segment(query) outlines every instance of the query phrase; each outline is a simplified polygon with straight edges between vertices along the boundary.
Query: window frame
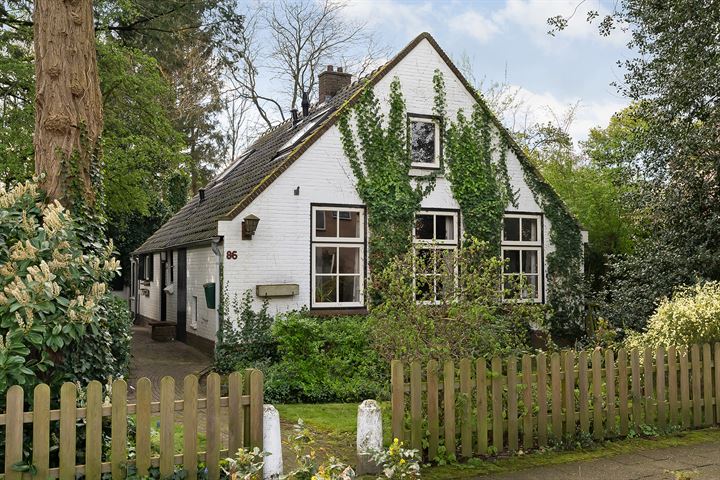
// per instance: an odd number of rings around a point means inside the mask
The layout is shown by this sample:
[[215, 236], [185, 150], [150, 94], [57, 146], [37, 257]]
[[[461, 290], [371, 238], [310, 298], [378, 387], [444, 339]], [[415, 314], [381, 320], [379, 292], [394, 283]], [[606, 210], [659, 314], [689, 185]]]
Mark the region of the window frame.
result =
[[[442, 151], [443, 147], [442, 136], [442, 118], [434, 115], [407, 113], [408, 143], [408, 150], [410, 157], [412, 169], [427, 170], [439, 170], [442, 166]], [[412, 127], [410, 123], [414, 121], [425, 123], [432, 123], [435, 127], [435, 158], [432, 163], [416, 162], [412, 162]]]
[[[460, 210], [454, 209], [433, 208], [420, 210], [415, 213], [415, 219], [419, 215], [433, 215], [433, 237], [436, 237], [436, 216], [449, 216], [453, 217], [454, 227], [453, 225], [454, 240], [421, 239], [416, 237], [416, 230], [415, 225], [412, 230], [412, 241], [413, 255], [417, 256], [418, 250], [453, 250], [456, 255], [459, 249], [461, 232], [460, 217]], [[433, 281], [433, 292], [434, 300], [415, 300], [419, 303], [426, 305], [437, 305], [441, 303], [437, 298], [437, 285]], [[416, 295], [416, 280], [417, 274], [414, 263], [413, 268], [413, 291]], [[457, 287], [458, 276], [459, 272], [456, 264], [455, 266], [455, 281]], [[430, 276], [437, 277], [437, 273], [434, 273]]]
[[[520, 275], [536, 275], [534, 274], [524, 274], [522, 264], [522, 251], [535, 251], [538, 255], [538, 271], [537, 275], [538, 279], [537, 294], [534, 298], [516, 299], [505, 299], [503, 295], [503, 302], [520, 302], [545, 304], [545, 291], [544, 286], [545, 282], [544, 261], [544, 215], [539, 212], [509, 212], [505, 211], [503, 215], [503, 221], [501, 227], [501, 259], [505, 262], [505, 251], [519, 251], [519, 263]], [[538, 240], [534, 241], [522, 241], [522, 219], [535, 219], [537, 223]], [[504, 220], [507, 218], [517, 218], [520, 220], [519, 227], [519, 240], [505, 240], [504, 231]], [[503, 266], [502, 273], [501, 289], [504, 291], [505, 281], [506, 276], [518, 275], [517, 273], [505, 273], [505, 266]]]
[[[365, 205], [343, 204], [328, 204], [312, 203], [310, 211], [310, 228], [311, 232], [310, 251], [310, 310], [336, 309], [361, 310], [365, 308], [365, 290], [367, 274], [367, 220], [366, 209]], [[316, 273], [316, 248], [320, 246], [342, 248], [356, 247], [359, 251], [360, 273], [343, 274], [339, 272], [330, 274]], [[315, 302], [315, 283], [318, 276], [334, 277], [336, 281], [336, 294], [339, 294], [339, 280], [341, 276], [359, 277], [359, 302]], [[315, 227], [317, 219], [316, 211], [334, 211], [333, 219], [339, 225], [341, 217], [337, 212], [344, 211], [355, 212], [359, 214], [359, 237], [320, 237], [315, 235]]]

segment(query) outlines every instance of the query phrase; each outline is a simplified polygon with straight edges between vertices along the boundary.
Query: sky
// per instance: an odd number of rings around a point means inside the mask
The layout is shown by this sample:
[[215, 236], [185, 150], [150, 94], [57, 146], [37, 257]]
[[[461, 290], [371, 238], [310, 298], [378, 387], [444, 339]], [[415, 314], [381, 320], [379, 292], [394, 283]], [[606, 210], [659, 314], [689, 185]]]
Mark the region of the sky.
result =
[[[506, 82], [519, 92], [531, 114], [530, 121], [546, 121], [566, 111], [568, 106], [580, 102], [570, 132], [576, 141], [586, 138], [590, 127], [606, 126], [613, 113], [625, 107], [628, 103], [610, 82], [622, 80], [623, 70], [616, 62], [627, 58], [632, 52], [626, 47], [630, 35], [618, 30], [608, 37], [600, 37], [596, 26], [586, 22], [587, 10], [594, 9], [602, 14], [612, 8], [612, 3], [599, 0], [404, 0], [349, 0], [344, 14], [352, 19], [366, 22], [380, 43], [387, 44], [394, 55], [423, 30], [431, 33], [445, 51], [456, 61], [465, 56], [471, 61], [475, 78], [487, 85], [492, 82]], [[576, 12], [568, 28], [554, 36], [548, 35], [547, 18], [557, 15], [570, 16], [577, 7]]]

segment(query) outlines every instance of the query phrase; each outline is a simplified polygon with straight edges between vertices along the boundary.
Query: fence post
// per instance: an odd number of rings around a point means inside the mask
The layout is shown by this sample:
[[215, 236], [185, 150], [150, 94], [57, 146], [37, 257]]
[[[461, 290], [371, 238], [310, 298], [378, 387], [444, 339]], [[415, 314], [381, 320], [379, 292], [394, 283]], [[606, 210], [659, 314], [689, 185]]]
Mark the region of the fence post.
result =
[[193, 375], [189, 375], [184, 378], [183, 393], [183, 463], [189, 479], [194, 480], [197, 478], [197, 466], [198, 460], [197, 449], [197, 412], [198, 380], [197, 376]]
[[627, 351], [622, 347], [618, 352], [618, 398], [620, 415], [619, 424], [619, 431], [621, 436], [625, 436], [629, 433], [628, 430], [628, 381], [627, 358]]
[[644, 369], [643, 373], [644, 379], [644, 396], [645, 416], [644, 423], [648, 425], [655, 425], [655, 418], [654, 403], [655, 395], [653, 377], [653, 353], [650, 347], [646, 347], [644, 350]]
[[547, 436], [548, 432], [547, 425], [547, 361], [545, 353], [541, 353], [536, 356], [537, 372], [537, 381], [538, 415], [538, 446], [543, 447], [547, 445]]
[[478, 454], [483, 455], [487, 453], [488, 441], [488, 421], [487, 389], [486, 366], [486, 361], [483, 357], [476, 361], [476, 382], [477, 416]]
[[49, 466], [49, 439], [50, 405], [50, 389], [48, 385], [44, 384], [40, 384], [35, 387], [34, 393], [33, 412], [33, 464], [36, 469], [36, 478], [48, 478]]
[[250, 448], [257, 447], [262, 450], [263, 448], [263, 418], [264, 384], [263, 373], [259, 370], [253, 369], [250, 377], [250, 419], [251, 423], [250, 428]]
[[415, 450], [422, 451], [422, 380], [421, 363], [416, 360], [411, 363], [410, 380], [410, 411], [411, 419], [410, 442], [411, 448]]
[[637, 348], [634, 348], [631, 353], [631, 364], [632, 386], [632, 409], [633, 425], [637, 431], [641, 425], [642, 399], [640, 377], [640, 369], [639, 354]]
[[427, 365], [427, 408], [429, 431], [428, 456], [429, 460], [433, 460], [437, 455], [439, 443], [439, 400], [438, 393], [439, 389], [438, 378], [438, 364], [436, 360], [430, 360]]
[[560, 360], [560, 356], [558, 352], [554, 352], [551, 356], [551, 371], [552, 405], [552, 428], [554, 440], [558, 441], [562, 440], [562, 392]]
[[151, 413], [152, 391], [151, 381], [147, 378], [140, 378], [137, 382], [136, 386], [137, 390], [136, 395], [136, 462], [137, 472], [139, 476], [143, 476], [148, 475], [148, 471], [150, 466], [151, 448], [150, 431], [151, 433]]
[[574, 372], [575, 358], [575, 351], [565, 351], [564, 354], [565, 393], [566, 423], [566, 434], [572, 437], [575, 435], [576, 422], [575, 411], [575, 398], [574, 394], [575, 388], [575, 376]]
[[713, 397], [712, 370], [712, 362], [711, 349], [709, 344], [703, 344], [703, 367], [703, 386], [704, 416], [704, 421], [703, 425], [708, 426], [714, 424]]
[[702, 409], [701, 386], [702, 377], [701, 368], [700, 350], [699, 345], [696, 344], [691, 346], [691, 354], [692, 370], [691, 374], [692, 386], [692, 394], [693, 426], [698, 427], [702, 426]]
[[455, 405], [455, 372], [453, 360], [449, 360], [444, 363], [443, 393], [444, 395], [444, 435], [445, 445], [448, 453], [452, 455], [456, 455], [456, 428]]
[[229, 433], [228, 444], [229, 455], [233, 457], [243, 445], [243, 430], [242, 426], [243, 414], [243, 409], [241, 401], [243, 384], [242, 375], [238, 372], [232, 372], [228, 379], [228, 404], [229, 402], [228, 413], [229, 417], [228, 422]]
[[22, 387], [15, 385], [8, 389], [6, 396], [6, 411], [5, 466], [5, 478], [9, 480], [20, 480], [22, 477], [22, 472], [13, 471], [12, 466], [16, 463], [22, 461], [23, 451], [23, 433], [24, 395]]
[[404, 408], [405, 410], [404, 399], [405, 395], [404, 390], [404, 378], [403, 365], [400, 360], [393, 360], [391, 363], [391, 371], [392, 393], [391, 403], [392, 417], [392, 436], [402, 442], [403, 440], [404, 418]]
[[263, 479], [278, 479], [283, 473], [283, 462], [279, 413], [274, 406], [269, 404], [264, 406], [263, 413], [263, 450], [269, 453], [269, 456], [265, 458], [263, 469]]
[[460, 390], [462, 397], [462, 402], [461, 435], [461, 455], [465, 458], [470, 458], [472, 455], [472, 397], [471, 374], [471, 361], [467, 358], [460, 359]]
[[523, 384], [524, 388], [523, 393], [523, 402], [525, 411], [523, 415], [523, 448], [526, 450], [532, 449], [534, 443], [533, 428], [533, 412], [532, 379], [532, 358], [528, 353], [522, 356], [522, 364]]
[[588, 359], [586, 350], [578, 353], [578, 376], [579, 398], [579, 420], [581, 432], [586, 435], [589, 434], [589, 404], [590, 406], [589, 396]]
[[657, 420], [658, 424], [661, 428], [665, 428], [667, 424], [666, 388], [665, 381], [665, 347], [659, 346], [656, 353], [656, 374]]
[[673, 346], [669, 346], [667, 352], [668, 380], [668, 397], [669, 419], [669, 423], [674, 426], [678, 424], [678, 395], [677, 356], [676, 348]]
[[592, 371], [593, 393], [593, 433], [594, 437], [597, 441], [604, 439], [602, 400], [602, 355], [600, 349], [596, 348], [593, 353], [592, 358]]
[[[97, 381], [91, 381], [87, 388], [86, 417], [86, 440], [85, 463], [85, 478], [90, 479], [99, 479], [101, 476], [102, 452], [102, 409], [103, 399], [102, 390], [103, 388], [101, 383]], [[139, 447], [137, 452], [138, 463], [140, 463], [141, 456]], [[147, 452], [149, 456], [149, 431], [148, 438]], [[140, 430], [140, 423], [138, 420], [138, 433]]]
[[[59, 456], [59, 478], [62, 480], [71, 480], [75, 478], [76, 450], [76, 406], [77, 390], [75, 384], [71, 383], [64, 383], [61, 388], [60, 403], [60, 423]], [[113, 441], [115, 436], [113, 431]]]
[[607, 411], [606, 432], [608, 437], [614, 437], [616, 434], [616, 408], [615, 373], [615, 365], [614, 352], [610, 349], [606, 349], [605, 354], [606, 382], [607, 404]]
[[492, 445], [497, 453], [503, 452], [504, 448], [503, 442], [504, 438], [503, 406], [502, 402], [503, 392], [503, 386], [502, 381], [503, 377], [502, 364], [501, 358], [494, 356], [491, 362], [492, 384], [492, 423], [493, 427], [492, 438]]
[[374, 474], [379, 472], [378, 466], [373, 462], [371, 458], [374, 453], [382, 450], [382, 412], [377, 402], [373, 400], [365, 400], [358, 406], [356, 443], [357, 451], [357, 475]]
[[[207, 407], [206, 416], [207, 420], [206, 431], [206, 463], [208, 471], [208, 478], [211, 480], [217, 480], [220, 476], [219, 464], [220, 458], [221, 441], [220, 420], [220, 376], [216, 373], [211, 373], [207, 378], [206, 382], [207, 398]], [[262, 423], [262, 416], [259, 421]]]
[[714, 371], [715, 391], [714, 395], [715, 399], [715, 422], [720, 424], [720, 343], [714, 343]]
[[680, 377], [681, 399], [681, 413], [682, 425], [687, 428], [690, 424], [690, 420], [691, 416], [690, 411], [691, 407], [690, 398], [689, 375], [688, 354], [687, 348], [683, 347], [680, 351]]
[[508, 447], [511, 452], [518, 451], [518, 409], [517, 386], [517, 360], [515, 356], [510, 356], [507, 361], [507, 393], [508, 405], [507, 409], [508, 427]]

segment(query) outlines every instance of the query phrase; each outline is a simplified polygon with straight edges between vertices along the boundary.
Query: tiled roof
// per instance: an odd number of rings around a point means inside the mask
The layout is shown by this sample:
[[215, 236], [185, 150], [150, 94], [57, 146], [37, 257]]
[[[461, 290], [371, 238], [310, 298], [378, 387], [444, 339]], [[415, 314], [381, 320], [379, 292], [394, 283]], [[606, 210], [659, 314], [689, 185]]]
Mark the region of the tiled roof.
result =
[[[429, 33], [421, 33], [391, 60], [368, 75], [350, 84], [327, 101], [312, 107], [308, 115], [293, 126], [292, 120], [288, 120], [264, 133], [224, 172], [205, 187], [205, 199], [201, 202], [197, 194], [133, 253], [139, 254], [185, 246], [208, 244], [217, 233], [218, 221], [231, 219], [245, 208], [329, 128], [335, 123], [341, 111], [355, 102], [364, 86], [376, 83], [424, 39], [428, 40], [481, 106], [486, 109], [501, 134], [506, 137], [510, 148], [515, 152], [523, 167], [544, 181], [541, 174], [528, 158], [506, 129], [489, 109], [479, 95]], [[575, 217], [566, 209], [566, 213], [576, 222]]]

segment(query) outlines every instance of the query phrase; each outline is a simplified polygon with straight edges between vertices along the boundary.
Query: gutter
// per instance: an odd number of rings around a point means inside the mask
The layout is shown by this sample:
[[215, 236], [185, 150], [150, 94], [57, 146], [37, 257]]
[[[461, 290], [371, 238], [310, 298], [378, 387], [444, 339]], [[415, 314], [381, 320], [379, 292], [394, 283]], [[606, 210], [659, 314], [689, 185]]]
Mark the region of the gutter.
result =
[[216, 257], [215, 261], [216, 273], [215, 304], [216, 320], [217, 330], [216, 334], [218, 341], [218, 345], [223, 339], [223, 333], [222, 323], [223, 319], [222, 310], [223, 306], [221, 302], [221, 293], [223, 286], [222, 276], [223, 264], [223, 249], [221, 245], [223, 238], [222, 236], [216, 236], [211, 238], [211, 248]]

